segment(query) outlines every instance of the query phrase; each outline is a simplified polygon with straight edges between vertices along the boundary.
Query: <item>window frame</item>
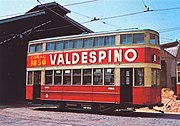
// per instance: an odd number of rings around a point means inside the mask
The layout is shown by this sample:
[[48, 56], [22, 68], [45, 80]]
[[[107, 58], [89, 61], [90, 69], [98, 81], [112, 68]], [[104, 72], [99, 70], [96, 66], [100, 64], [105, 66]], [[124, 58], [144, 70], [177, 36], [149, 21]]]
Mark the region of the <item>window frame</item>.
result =
[[[145, 78], [145, 73], [144, 68], [134, 68], [134, 72], [135, 76], [134, 74], [135, 80], [134, 79], [135, 83], [134, 81], [135, 84], [133, 85], [138, 86], [145, 86], [145, 81], [144, 76]], [[141, 82], [143, 83], [140, 83]]]

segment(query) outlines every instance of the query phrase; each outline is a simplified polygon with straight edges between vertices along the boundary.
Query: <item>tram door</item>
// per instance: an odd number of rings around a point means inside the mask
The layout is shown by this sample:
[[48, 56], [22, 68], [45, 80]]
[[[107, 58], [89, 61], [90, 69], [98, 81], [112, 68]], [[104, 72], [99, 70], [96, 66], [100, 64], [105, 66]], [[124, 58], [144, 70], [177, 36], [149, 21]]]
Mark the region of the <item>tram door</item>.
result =
[[34, 71], [34, 79], [33, 92], [33, 101], [35, 101], [40, 100], [40, 96], [41, 86], [41, 71]]
[[127, 105], [132, 104], [132, 87], [133, 83], [132, 85], [133, 81], [133, 72], [132, 68], [122, 68], [120, 71], [120, 100], [121, 104]]

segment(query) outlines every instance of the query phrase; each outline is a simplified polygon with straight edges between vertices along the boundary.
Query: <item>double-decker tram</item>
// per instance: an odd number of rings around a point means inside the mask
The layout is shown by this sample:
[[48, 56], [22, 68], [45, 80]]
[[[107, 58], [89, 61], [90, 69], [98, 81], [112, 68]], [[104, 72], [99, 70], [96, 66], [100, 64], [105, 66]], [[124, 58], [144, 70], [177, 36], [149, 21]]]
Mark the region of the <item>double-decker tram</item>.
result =
[[73, 104], [83, 106], [89, 106], [93, 109], [98, 109], [102, 110], [108, 106], [112, 106], [116, 108], [127, 107], [138, 107], [145, 106], [152, 107], [156, 105], [161, 105], [160, 71], [161, 67], [160, 60], [159, 33], [153, 30], [148, 29], [146, 30], [141, 30], [117, 32], [105, 33], [94, 33], [77, 35], [36, 40], [30, 41], [29, 44], [27, 64], [27, 73], [26, 96], [26, 100], [39, 100], [46, 103], [55, 103], [66, 107]]

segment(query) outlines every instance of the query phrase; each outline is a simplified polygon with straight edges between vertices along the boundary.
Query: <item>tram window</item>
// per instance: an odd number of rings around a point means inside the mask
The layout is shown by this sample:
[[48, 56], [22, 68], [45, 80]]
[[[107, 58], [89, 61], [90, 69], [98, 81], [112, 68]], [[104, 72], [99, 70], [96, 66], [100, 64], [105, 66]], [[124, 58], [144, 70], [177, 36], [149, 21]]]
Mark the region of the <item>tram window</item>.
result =
[[92, 69], [83, 69], [83, 85], [91, 85], [92, 75]]
[[60, 85], [62, 81], [62, 71], [60, 70], [55, 70], [54, 73], [54, 85]]
[[46, 70], [45, 73], [45, 84], [52, 84], [53, 71], [51, 70]]
[[180, 83], [180, 71], [178, 71], [177, 75], [178, 73], [178, 83]]
[[97, 37], [95, 38], [94, 39], [94, 46], [96, 47], [100, 46], [104, 46], [104, 37]]
[[115, 45], [115, 36], [106, 36], [105, 43], [106, 46], [110, 46]]
[[28, 74], [28, 80], [27, 84], [30, 85], [28, 84], [32, 84], [32, 71], [29, 71]]
[[150, 44], [154, 44], [155, 46], [156, 42], [156, 36], [154, 34], [150, 34]]
[[83, 41], [81, 40], [83, 39], [77, 39], [79, 40], [74, 40], [74, 48], [82, 48]]
[[133, 35], [131, 34], [123, 34], [125, 35], [121, 35], [120, 38], [120, 44], [132, 44], [133, 42]]
[[46, 43], [46, 50], [49, 51], [55, 50], [55, 43], [53, 42], [48, 42], [50, 43]]
[[65, 48], [66, 49], [72, 49], [73, 47], [73, 41], [71, 40], [66, 40], [65, 42], [64, 40]]
[[34, 85], [36, 85], [41, 84], [41, 71], [34, 71]]
[[84, 46], [83, 44], [84, 48], [91, 48], [93, 45], [93, 38], [87, 38], [85, 39], [84, 40]]
[[140, 34], [133, 34], [133, 43], [136, 44], [143, 44], [144, 42], [144, 34], [142, 33], [138, 33]]
[[142, 68], [135, 68], [135, 86], [144, 86], [144, 69]]
[[59, 41], [61, 42], [56, 42], [56, 47], [55, 45], [56, 50], [63, 50], [63, 41]]
[[157, 84], [157, 70], [156, 69], [152, 69], [152, 76], [151, 80], [152, 86], [156, 86]]
[[63, 76], [63, 84], [66, 85], [71, 85], [71, 70], [64, 70], [63, 73], [64, 71]]
[[104, 77], [105, 75], [104, 84], [105, 85], [114, 85], [114, 69], [113, 69], [107, 68], [109, 69], [103, 69], [105, 70], [104, 74], [105, 72]]
[[35, 51], [38, 52], [42, 51], [42, 44], [37, 44], [35, 47]]
[[30, 51], [30, 53], [35, 52], [35, 45], [30, 45], [29, 53]]
[[102, 85], [102, 78], [103, 80], [102, 75], [103, 77], [102, 69], [98, 68], [96, 69], [94, 69], [93, 72], [93, 84], [96, 85]]
[[76, 69], [74, 70], [73, 71], [73, 83], [71, 84], [76, 85], [81, 85], [81, 69]]

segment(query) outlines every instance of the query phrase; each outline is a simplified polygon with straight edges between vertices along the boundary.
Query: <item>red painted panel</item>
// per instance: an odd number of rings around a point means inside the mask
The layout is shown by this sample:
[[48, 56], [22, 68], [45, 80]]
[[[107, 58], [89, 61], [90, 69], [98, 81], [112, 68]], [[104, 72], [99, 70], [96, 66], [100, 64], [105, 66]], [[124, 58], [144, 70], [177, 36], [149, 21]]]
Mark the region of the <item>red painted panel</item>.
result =
[[31, 85], [27, 85], [26, 88], [26, 99], [28, 100], [32, 100], [33, 98], [33, 86]]
[[111, 102], [116, 103], [120, 101], [120, 97], [119, 90], [120, 92], [119, 86], [71, 86], [73, 85], [65, 86], [51, 86], [53, 85], [45, 86], [43, 85], [41, 88], [41, 100], [61, 100], [80, 101], [84, 101], [93, 102], [91, 101], [98, 102]]
[[177, 84], [176, 89], [176, 94], [178, 99], [180, 99], [180, 84]]
[[147, 105], [161, 103], [161, 92], [160, 87], [133, 87], [133, 104], [143, 105]]
[[[144, 53], [145, 55], [144, 59], [145, 57], [145, 62], [148, 63], [156, 63], [160, 64], [160, 50], [158, 49], [150, 48], [146, 48]], [[154, 56], [154, 57], [156, 61], [153, 61], [153, 54]]]

